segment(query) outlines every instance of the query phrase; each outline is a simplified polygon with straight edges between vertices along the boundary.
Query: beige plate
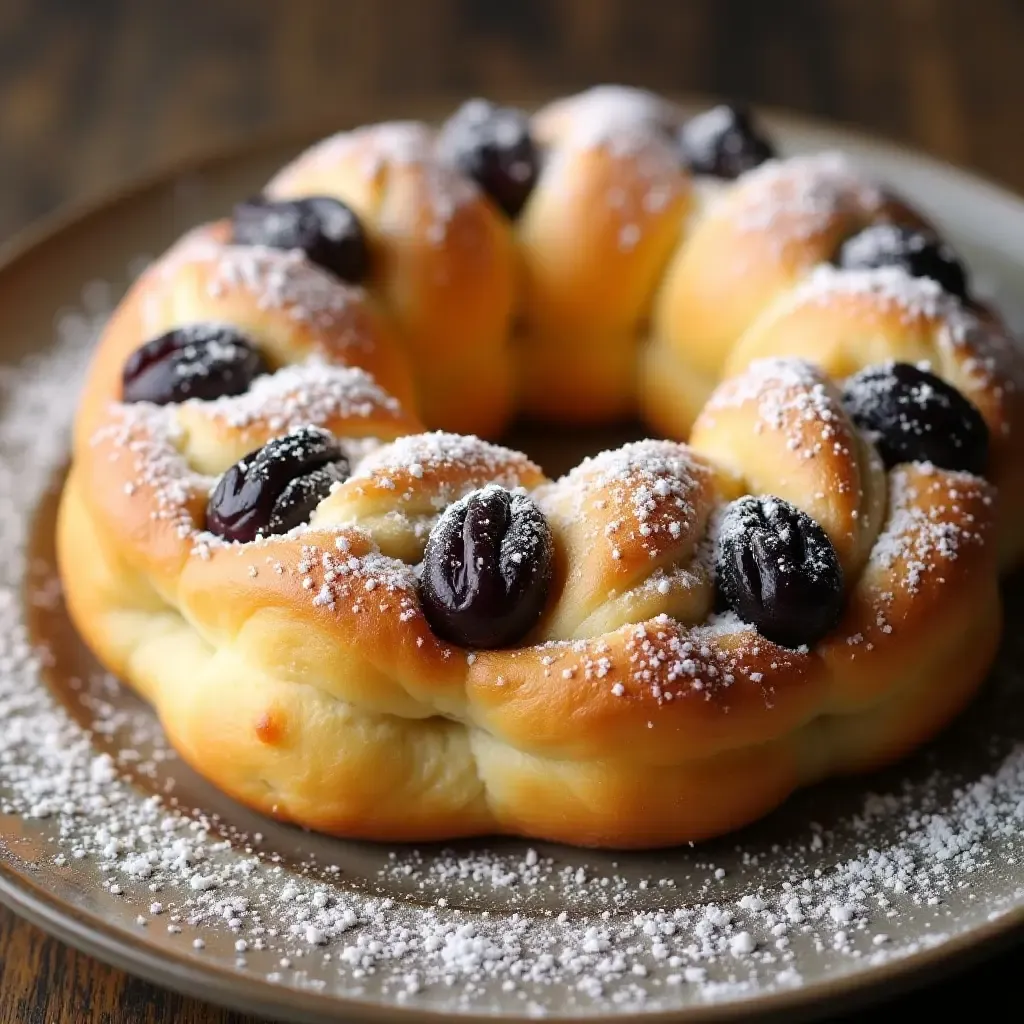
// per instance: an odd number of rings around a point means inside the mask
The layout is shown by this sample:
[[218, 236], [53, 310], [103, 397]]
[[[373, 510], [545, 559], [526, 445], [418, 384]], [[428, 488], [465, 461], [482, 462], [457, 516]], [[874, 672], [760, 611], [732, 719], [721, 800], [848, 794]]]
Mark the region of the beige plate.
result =
[[[73, 635], [52, 581], [52, 492], [36, 520], [31, 567], [13, 553], [37, 498], [10, 467], [50, 436], [38, 458], [61, 459], [51, 440], [74, 403], [26, 412], [36, 391], [46, 398], [46, 373], [69, 372], [75, 354], [54, 362], [56, 310], [80, 311], [64, 319], [64, 350], [108, 299], [94, 280], [111, 282], [115, 300], [139, 255], [159, 252], [186, 227], [224, 211], [233, 200], [251, 193], [299, 147], [276, 142], [157, 181], [44, 229], [10, 251], [0, 271], [3, 361], [0, 371], [0, 483], [20, 492], [15, 500], [0, 490], [0, 632], [12, 637], [24, 627], [47, 653], [39, 669], [0, 644], [0, 899], [77, 946], [161, 983], [237, 1007], [301, 1021], [520, 1018], [537, 1015], [604, 1020], [635, 1012], [650, 1020], [722, 1020], [738, 1013], [816, 1013], [926, 974], [1002, 936], [1024, 920], [1024, 862], [1016, 809], [1024, 806], [1023, 705], [1015, 683], [1021, 638], [1011, 629], [994, 681], [979, 702], [941, 741], [895, 772], [802, 793], [760, 826], [700, 849], [618, 857], [509, 842], [418, 852], [327, 840], [261, 819], [216, 793], [166, 751], [147, 709], [101, 676]], [[1017, 323], [1024, 326], [1024, 238], [1024, 203], [998, 189], [924, 158], [843, 133], [777, 119], [785, 151], [840, 146], [918, 202], [947, 228]], [[553, 471], [615, 437], [551, 441], [534, 435], [528, 447]], [[325, 947], [305, 932], [319, 902], [335, 927], [345, 906], [359, 919]], [[172, 859], [140, 869], [147, 852], [169, 850], [165, 820], [176, 826], [191, 864]], [[420, 942], [449, 928], [436, 949], [397, 955], [395, 941]], [[136, 750], [113, 771], [102, 753]], [[16, 431], [15, 416], [34, 416], [34, 432]], [[136, 827], [149, 817], [159, 842]], [[242, 894], [248, 905], [221, 913]]]

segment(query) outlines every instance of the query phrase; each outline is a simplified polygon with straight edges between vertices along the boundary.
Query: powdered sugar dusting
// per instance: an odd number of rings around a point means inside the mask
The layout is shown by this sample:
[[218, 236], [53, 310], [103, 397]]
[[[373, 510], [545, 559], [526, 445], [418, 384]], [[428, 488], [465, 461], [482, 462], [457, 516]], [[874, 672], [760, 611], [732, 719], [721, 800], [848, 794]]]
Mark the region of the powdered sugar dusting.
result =
[[[463, 435], [437, 431], [404, 437], [381, 449], [368, 459], [361, 468], [362, 473], [391, 469], [408, 471], [413, 476], [421, 478], [431, 471], [458, 471], [476, 474], [488, 474], [501, 479], [518, 479], [519, 475], [539, 473], [539, 468], [522, 453], [485, 441], [472, 435]], [[508, 477], [510, 469], [515, 473], [515, 477]]]
[[352, 476], [314, 519], [314, 524], [367, 524], [367, 516], [374, 516], [374, 524], [368, 527], [388, 553], [416, 561], [421, 556], [423, 546], [440, 513], [475, 489], [495, 485], [514, 491], [544, 480], [541, 470], [523, 454], [468, 435], [434, 432], [403, 436], [390, 443], [373, 447], [354, 466]]
[[175, 419], [165, 409], [145, 403], [117, 406], [106, 424], [99, 428], [91, 440], [93, 446], [105, 450], [110, 461], [131, 461], [125, 472], [126, 496], [129, 500], [145, 501], [150, 508], [149, 515], [153, 521], [170, 523], [179, 538], [183, 540], [195, 534], [196, 526], [190, 507], [196, 495], [205, 495], [212, 489], [213, 480], [193, 470], [178, 447], [182, 433]]
[[414, 570], [397, 559], [387, 557], [373, 550], [358, 556], [351, 551], [347, 534], [340, 534], [335, 540], [333, 551], [314, 544], [303, 545], [302, 558], [297, 567], [303, 578], [303, 585], [311, 593], [313, 606], [345, 611], [357, 615], [372, 608], [381, 612], [393, 611], [402, 622], [416, 616], [419, 605], [416, 590], [417, 582]]
[[553, 104], [538, 115], [543, 127], [545, 118], [557, 122], [564, 118], [568, 122], [569, 130], [565, 140], [568, 144], [588, 148], [610, 144], [615, 145], [661, 136], [665, 137], [681, 120], [678, 110], [662, 98], [645, 90], [624, 86], [604, 85], [595, 87]]
[[604, 85], [553, 104], [538, 114], [534, 122], [542, 139], [548, 139], [547, 162], [539, 187], [570, 190], [578, 187], [580, 172], [575, 159], [582, 153], [600, 149], [619, 165], [611, 175], [604, 201], [618, 221], [617, 245], [622, 252], [631, 252], [641, 244], [650, 222], [660, 216], [688, 185], [671, 133], [680, 116], [670, 104], [642, 90]]
[[[986, 321], [931, 279], [912, 276], [900, 267], [885, 267], [863, 270], [843, 270], [824, 264], [817, 267], [787, 296], [786, 305], [790, 309], [805, 305], [830, 305], [845, 299], [867, 298], [881, 315], [895, 315], [908, 325], [934, 324], [933, 336], [940, 373], [946, 371], [955, 363], [958, 367], [957, 377], [964, 376], [977, 387], [991, 390], [1000, 400], [1008, 393], [1024, 389], [1024, 357], [1019, 339], [995, 322]], [[1005, 421], [1000, 426], [1005, 431], [1010, 429]]]
[[394, 121], [359, 128], [332, 136], [313, 146], [276, 176], [268, 187], [270, 193], [291, 194], [296, 189], [301, 193], [304, 168], [308, 166], [327, 166], [347, 162], [357, 153], [363, 175], [372, 180], [387, 174], [388, 168], [415, 169], [421, 177], [425, 197], [433, 218], [427, 229], [427, 238], [435, 244], [441, 245], [448, 236], [450, 226], [459, 208], [478, 199], [479, 191], [475, 183], [448, 164], [439, 153], [434, 131], [423, 123], [414, 121]]
[[354, 484], [363, 478], [372, 480], [379, 486], [389, 487], [389, 481], [402, 480], [405, 485], [402, 489], [395, 488], [395, 503], [418, 501], [423, 493], [430, 493], [433, 506], [439, 510], [474, 489], [487, 483], [494, 483], [512, 490], [527, 480], [541, 479], [541, 470], [522, 453], [484, 441], [472, 435], [459, 435], [443, 432], [430, 432], [403, 437], [370, 453], [353, 474]]
[[[977, 479], [967, 474], [958, 474], [959, 482], [950, 483], [929, 480], [926, 463], [912, 479], [906, 468], [898, 467], [890, 473], [890, 518], [886, 528], [877, 540], [871, 555], [871, 565], [887, 570], [898, 562], [902, 562], [904, 571], [897, 575], [896, 585], [909, 593], [917, 593], [926, 577], [936, 574], [936, 567], [955, 559], [965, 546], [983, 544], [986, 538], [979, 528], [967, 518], [955, 521], [943, 513], [958, 507], [967, 493], [977, 488]], [[914, 500], [921, 489], [937, 492], [940, 502], [927, 511], [914, 505]]]
[[235, 429], [243, 429], [260, 423], [276, 435], [309, 424], [323, 424], [338, 419], [355, 420], [375, 417], [399, 419], [401, 412], [400, 402], [381, 388], [370, 374], [359, 368], [337, 366], [314, 360], [286, 367], [257, 379], [245, 394], [203, 403], [187, 403], [204, 415]]
[[728, 690], [736, 684], [752, 684], [760, 689], [765, 704], [771, 706], [775, 674], [785, 677], [806, 657], [806, 652], [794, 652], [779, 648], [766, 673], [760, 654], [767, 646], [751, 628], [742, 624], [733, 613], [713, 617], [707, 624], [683, 629], [666, 615], [631, 628], [631, 635], [626, 647], [630, 663], [630, 676], [633, 686], [649, 690], [659, 703], [686, 698], [715, 701], [726, 715], [729, 711]]
[[849, 442], [849, 430], [832, 391], [816, 368], [806, 361], [782, 358], [755, 360], [740, 376], [728, 380], [716, 389], [701, 414], [705, 423], [713, 423], [716, 411], [744, 406], [749, 403], [756, 404], [757, 414], [753, 429], [756, 433], [785, 431], [787, 447], [805, 459], [812, 459], [825, 448], [843, 450]]
[[[214, 271], [209, 287], [211, 295], [218, 296], [228, 289], [243, 288], [255, 297], [260, 309], [284, 309], [293, 319], [317, 326], [332, 327], [353, 301], [362, 297], [362, 289], [345, 284], [311, 262], [301, 250], [280, 250], [262, 246], [230, 246], [221, 249], [214, 262]], [[366, 345], [367, 339], [357, 339]]]
[[730, 211], [743, 231], [762, 233], [772, 236], [781, 252], [791, 241], [810, 238], [826, 230], [837, 215], [866, 218], [878, 212], [884, 203], [884, 192], [859, 173], [842, 153], [829, 152], [769, 161], [742, 176]]
[[[708, 467], [685, 446], [665, 441], [645, 440], [586, 459], [558, 482], [546, 499], [560, 507], [568, 495], [571, 520], [579, 523], [606, 520], [600, 530], [595, 526], [594, 542], [608, 544], [614, 559], [626, 540], [638, 540], [652, 558], [668, 547], [696, 540], [696, 532], [702, 522], [699, 498], [710, 476]], [[585, 511], [592, 506], [601, 516], [588, 516]]]
[[[166, 746], [154, 717], [103, 674], [67, 682], [59, 697], [88, 722], [87, 732], [42, 681], [57, 656], [45, 631], [29, 634], [21, 584], [29, 573], [28, 605], [60, 618], [60, 591], [50, 564], [29, 565], [28, 532], [32, 510], [66, 454], [66, 430], [77, 386], [102, 321], [101, 315], [67, 317], [55, 349], [0, 372], [0, 772], [0, 811], [18, 820], [4, 857], [32, 856], [42, 885], [59, 873], [65, 893], [88, 890], [90, 903], [134, 947], [157, 929], [180, 957], [244, 973], [247, 983], [414, 1006], [449, 1014], [508, 1012], [637, 1015], [797, 988], [823, 976], [849, 976], [920, 953], [1020, 910], [1024, 768], [1020, 641], [1010, 634], [994, 685], [952, 735], [914, 762], [866, 783], [877, 791], [831, 786], [796, 796], [785, 811], [740, 837], [664, 855], [604, 855], [522, 843], [496, 843], [455, 850], [386, 849], [300, 834], [248, 813], [199, 784]], [[656, 623], [635, 638], [638, 665], [660, 654]], [[706, 628], [725, 637], [743, 627], [725, 617]], [[960, 763], [960, 771], [939, 771], [935, 764]]]
[[793, 304], [812, 303], [828, 304], [839, 296], [869, 295], [885, 308], [897, 310], [910, 322], [922, 319], [942, 319], [949, 322], [952, 334], [962, 336], [965, 325], [977, 318], [968, 312], [959, 300], [947, 292], [935, 281], [929, 278], [912, 276], [902, 268], [894, 266], [861, 270], [840, 269], [822, 263], [794, 291], [792, 298]]

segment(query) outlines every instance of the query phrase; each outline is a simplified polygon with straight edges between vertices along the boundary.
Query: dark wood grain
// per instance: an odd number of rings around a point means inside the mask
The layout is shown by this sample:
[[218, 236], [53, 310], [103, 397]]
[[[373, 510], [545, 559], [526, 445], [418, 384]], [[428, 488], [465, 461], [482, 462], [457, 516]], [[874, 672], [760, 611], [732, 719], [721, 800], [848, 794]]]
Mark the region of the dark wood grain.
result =
[[[597, 81], [618, 80], [661, 90], [734, 96], [845, 122], [914, 145], [1024, 191], [1024, 3], [1015, 0], [574, 0], [0, 0], [0, 239], [64, 202], [106, 190], [160, 166], [276, 126], [350, 119], [360, 110], [421, 95], [482, 93], [505, 97], [575, 89]], [[0, 1024], [243, 1024], [244, 1018], [172, 995], [85, 958], [0, 910]], [[1012, 952], [964, 976], [887, 1007], [893, 1017], [931, 1015], [977, 991], [1008, 1000], [1024, 956]]]
[[0, 910], [0, 1024], [255, 1024], [254, 1020], [158, 989], [141, 980], [112, 969], [57, 942], [5, 910]]
[[1024, 189], [1024, 141], [1019, 112], [1024, 94], [1019, 65], [1024, 46], [1024, 5], [1017, 0], [682, 0], [283, 0], [150, 0], [3, 0], [0, 17], [0, 236], [70, 198], [96, 192], [172, 160], [273, 126], [351, 116], [364, 99], [371, 106], [417, 94], [483, 92], [497, 95], [574, 89], [601, 80], [627, 81], [667, 91], [727, 94], [845, 121], [908, 142]]

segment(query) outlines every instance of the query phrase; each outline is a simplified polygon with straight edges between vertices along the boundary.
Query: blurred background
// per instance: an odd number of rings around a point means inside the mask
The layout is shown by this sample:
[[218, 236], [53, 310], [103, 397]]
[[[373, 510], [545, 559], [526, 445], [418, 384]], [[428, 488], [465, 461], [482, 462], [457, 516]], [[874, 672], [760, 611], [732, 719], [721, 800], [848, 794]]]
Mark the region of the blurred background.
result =
[[57, 205], [233, 141], [290, 126], [334, 127], [401, 111], [412, 97], [460, 98], [475, 92], [509, 100], [549, 95], [608, 80], [647, 86], [664, 92], [716, 94], [839, 120], [923, 148], [1024, 190], [1024, 3], [1019, 0], [0, 0], [0, 239]]
[[[526, 102], [610, 80], [676, 93], [735, 98], [836, 121], [923, 149], [1024, 192], [1024, 0], [0, 0], [0, 242], [60, 205], [108, 192], [137, 178], [259, 135], [311, 134], [426, 107], [445, 112], [471, 93]], [[165, 993], [78, 955], [0, 910], [0, 1024], [80, 1024], [88, 1019], [123, 1024], [244, 1024], [243, 1018]], [[1009, 993], [1024, 957], [1012, 953], [965, 976], [873, 1014], [876, 1019], [941, 1008], [972, 993]]]

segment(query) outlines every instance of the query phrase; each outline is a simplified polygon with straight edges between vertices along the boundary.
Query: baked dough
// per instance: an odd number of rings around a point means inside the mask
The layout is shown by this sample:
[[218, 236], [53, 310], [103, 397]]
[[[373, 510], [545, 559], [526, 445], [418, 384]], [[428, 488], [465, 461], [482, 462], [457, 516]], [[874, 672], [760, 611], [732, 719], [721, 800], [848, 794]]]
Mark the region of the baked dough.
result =
[[[340, 437], [397, 434], [404, 426], [388, 399], [357, 370], [282, 371], [241, 397], [167, 407], [112, 405], [101, 427], [79, 438], [59, 520], [59, 549], [69, 607], [82, 635], [107, 666], [153, 702], [175, 747], [196, 769], [236, 798], [277, 818], [345, 836], [412, 841], [501, 832], [590, 845], [647, 848], [717, 835], [763, 815], [798, 786], [830, 774], [868, 769], [902, 755], [946, 723], [973, 694], [991, 663], [1001, 630], [991, 487], [976, 477], [912, 463], [887, 471], [848, 420], [831, 385], [807, 362], [769, 360], [721, 386], [696, 422], [691, 445], [649, 440], [596, 456], [553, 483], [523, 455], [467, 436], [415, 433], [356, 455], [353, 476], [319, 505], [308, 528], [248, 544], [227, 543], [202, 531], [202, 510], [213, 479], [193, 467], [213, 432], [227, 454], [292, 422], [322, 422]], [[443, 642], [430, 630], [418, 600], [415, 567], [438, 510], [472, 489], [491, 482], [527, 488], [544, 510], [556, 541], [556, 574], [545, 613], [521, 648], [471, 652]], [[849, 584], [841, 623], [810, 651], [778, 647], [730, 615], [714, 615], [709, 539], [716, 513], [731, 496], [768, 489], [813, 515], [832, 540]]]
[[887, 358], [926, 362], [979, 406], [994, 438], [990, 476], [1001, 492], [1001, 548], [1007, 565], [1024, 553], [1024, 461], [1016, 457], [1024, 427], [1024, 356], [998, 316], [942, 293], [933, 282], [893, 269], [852, 273], [826, 267], [841, 241], [867, 225], [886, 222], [925, 226], [923, 216], [858, 170], [843, 153], [829, 152], [769, 161], [729, 182], [691, 175], [682, 165], [671, 134], [686, 120], [678, 106], [641, 89], [603, 85], [550, 104], [533, 114], [529, 127], [544, 155], [539, 177], [520, 215], [511, 222], [438, 156], [433, 129], [418, 122], [392, 122], [341, 133], [312, 147], [271, 179], [266, 194], [281, 199], [324, 193], [345, 200], [363, 219], [380, 266], [368, 289], [398, 326], [416, 373], [420, 411], [430, 425], [496, 439], [515, 411], [549, 422], [599, 423], [637, 412], [661, 435], [683, 440], [717, 382], [755, 357], [796, 354], [820, 363], [836, 378]]
[[[1020, 356], [997, 322], [895, 269], [851, 273], [819, 268], [837, 237], [890, 204], [834, 156], [775, 161], [711, 191], [681, 172], [662, 135], [679, 113], [645, 93], [596, 91], [545, 108], [531, 122], [548, 155], [539, 182], [515, 226], [434, 154], [430, 129], [406, 123], [358, 130], [317, 146], [271, 182], [272, 195], [337, 194], [362, 217], [378, 259], [367, 288], [346, 285], [296, 251], [232, 244], [226, 221], [194, 230], [139, 279], [109, 323], [85, 385], [58, 525], [58, 551], [68, 606], [80, 633], [104, 664], [154, 705], [175, 748], [198, 771], [235, 798], [281, 820], [345, 837], [421, 841], [500, 832], [586, 845], [645, 849], [719, 835], [764, 815], [798, 787], [830, 775], [867, 770], [898, 758], [944, 726], [976, 692], [992, 661], [1002, 628], [997, 565], [1018, 553], [1014, 516], [1024, 492], [1014, 454], [1020, 428]], [[553, 571], [544, 611], [531, 631], [511, 649], [471, 651], [438, 637], [422, 610], [417, 567], [438, 517], [455, 501], [489, 484], [526, 491], [544, 514], [554, 541]], [[715, 545], [723, 508], [743, 494], [778, 496], [809, 515], [830, 538], [845, 582], [840, 622], [811, 648], [782, 648], [715, 604]], [[992, 431], [992, 481], [921, 462], [885, 468], [869, 437], [851, 422], [832, 378], [891, 358], [927, 362], [974, 401]], [[352, 475], [317, 503], [307, 525], [242, 544], [207, 532], [204, 509], [221, 473], [269, 440], [310, 424], [330, 430], [346, 453]], [[231, 323], [256, 342], [273, 369], [239, 395], [158, 405], [122, 401], [122, 367], [137, 347], [166, 331], [196, 323]], [[595, 456], [554, 482], [524, 455], [471, 435], [498, 433], [514, 408], [571, 421], [613, 417], [637, 404], [674, 440], [647, 440]], [[764, 194], [788, 212], [767, 217]]]

